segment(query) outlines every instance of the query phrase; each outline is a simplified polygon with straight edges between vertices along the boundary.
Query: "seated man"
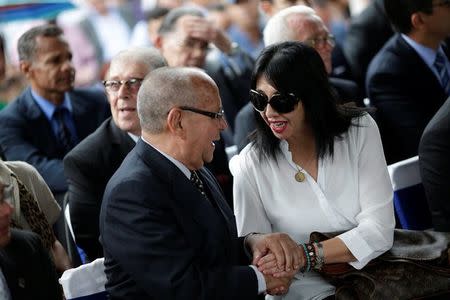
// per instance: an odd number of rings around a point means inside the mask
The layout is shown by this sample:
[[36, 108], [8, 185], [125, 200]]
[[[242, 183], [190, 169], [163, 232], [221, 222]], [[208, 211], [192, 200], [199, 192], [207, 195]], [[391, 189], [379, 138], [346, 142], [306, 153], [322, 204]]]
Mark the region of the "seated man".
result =
[[7, 160], [19, 160], [28, 162], [38, 170], [54, 194], [67, 192], [67, 183], [64, 175], [62, 158], [75, 145], [98, 127], [109, 114], [106, 99], [101, 91], [97, 91], [74, 89], [75, 70], [72, 64], [72, 53], [63, 36], [62, 30], [54, 25], [42, 25], [30, 29], [21, 36], [18, 42], [18, 48], [20, 63], [20, 68], [30, 82], [31, 87], [26, 89], [19, 97], [0, 112], [0, 145]]
[[70, 206], [70, 215], [77, 245], [81, 247], [87, 255], [90, 261], [103, 256], [103, 249], [99, 242], [99, 230], [98, 226], [101, 203], [106, 184], [120, 165], [127, 154], [134, 146], [138, 138], [142, 134], [136, 109], [136, 100], [138, 91], [143, 79], [151, 71], [167, 64], [157, 49], [145, 48], [131, 48], [118, 53], [113, 59], [104, 82], [105, 90], [109, 100], [112, 117], [107, 119], [98, 129], [79, 144], [67, 154], [64, 160], [64, 170], [69, 182], [69, 189], [67, 195]]
[[10, 192], [0, 181], [0, 299], [40, 299], [57, 300], [62, 299], [62, 294], [57, 279], [56, 271], [47, 251], [43, 246], [39, 237], [35, 233], [10, 228], [11, 217], [13, 213], [14, 209], [7, 200], [11, 195], [5, 195], [5, 189], [7, 194]]
[[450, 189], [448, 184], [450, 180], [450, 98], [448, 98], [426, 127], [422, 136], [419, 146], [419, 157], [420, 171], [432, 218], [433, 228], [438, 231], [450, 232]]
[[295, 242], [284, 234], [252, 235], [246, 239], [237, 237], [235, 220], [232, 211], [227, 205], [220, 189], [212, 174], [202, 166], [212, 160], [216, 140], [220, 139], [220, 132], [227, 127], [217, 86], [207, 74], [196, 68], [161, 68], [150, 73], [142, 84], [138, 96], [138, 113], [142, 130], [141, 138], [108, 183], [103, 199], [100, 217], [100, 231], [105, 257], [105, 270], [108, 280], [105, 288], [113, 299], [256, 299], [258, 294], [267, 291], [286, 291], [290, 278], [268, 276], [245, 264], [244, 244], [248, 245], [256, 259], [270, 250], [281, 259], [279, 263], [298, 270], [301, 257], [301, 252]]

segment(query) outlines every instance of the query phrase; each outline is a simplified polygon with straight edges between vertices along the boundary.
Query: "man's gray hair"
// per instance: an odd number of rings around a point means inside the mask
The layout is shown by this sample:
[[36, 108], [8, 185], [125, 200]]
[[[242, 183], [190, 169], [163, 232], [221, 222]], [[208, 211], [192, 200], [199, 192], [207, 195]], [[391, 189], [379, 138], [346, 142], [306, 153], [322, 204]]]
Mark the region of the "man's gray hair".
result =
[[193, 77], [207, 76], [202, 69], [181, 67], [176, 68], [170, 67], [164, 67], [149, 73], [139, 89], [137, 104], [138, 115], [140, 120], [141, 128], [151, 134], [158, 134], [164, 131], [168, 113], [173, 107], [180, 106], [195, 106], [198, 101], [198, 94], [193, 83]]
[[148, 73], [149, 72], [159, 68], [167, 66], [167, 62], [158, 50], [154, 48], [148, 47], [131, 47], [121, 51], [113, 57], [111, 61], [111, 65], [117, 62], [134, 63], [142, 64], [147, 66]]
[[297, 33], [289, 26], [288, 22], [289, 16], [298, 14], [303, 15], [307, 17], [317, 15], [315, 11], [311, 8], [307, 6], [303, 5], [296, 5], [284, 9], [275, 14], [272, 18], [270, 18], [265, 27], [263, 34], [265, 47], [276, 43], [288, 41], [297, 40]]
[[20, 61], [32, 61], [37, 50], [37, 43], [36, 39], [41, 36], [44, 37], [58, 37], [63, 35], [63, 31], [60, 27], [53, 25], [46, 24], [44, 25], [37, 26], [30, 29], [20, 36], [18, 43], [18, 52]]

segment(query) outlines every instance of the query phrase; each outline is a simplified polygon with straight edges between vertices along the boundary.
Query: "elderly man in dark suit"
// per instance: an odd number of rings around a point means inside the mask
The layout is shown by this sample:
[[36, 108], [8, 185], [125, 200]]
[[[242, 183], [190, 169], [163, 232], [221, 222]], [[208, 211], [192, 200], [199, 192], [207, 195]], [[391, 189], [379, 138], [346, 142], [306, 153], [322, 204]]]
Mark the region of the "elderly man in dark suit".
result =
[[0, 145], [7, 160], [20, 160], [28, 162], [36, 168], [49, 186], [53, 193], [64, 193], [67, 189], [67, 183], [64, 175], [62, 158], [71, 148], [97, 128], [109, 114], [107, 102], [102, 92], [85, 90], [73, 89], [75, 71], [72, 64], [72, 54], [67, 43], [63, 37], [61, 29], [53, 25], [42, 25], [29, 30], [20, 37], [18, 44], [18, 49], [20, 61], [20, 68], [30, 82], [31, 87], [26, 89], [17, 99], [0, 112]]
[[149, 72], [160, 67], [166, 66], [166, 62], [157, 49], [149, 48], [130, 48], [119, 53], [112, 59], [110, 67], [104, 82], [105, 90], [109, 100], [112, 117], [107, 119], [99, 128], [68, 153], [64, 159], [64, 170], [69, 182], [68, 199], [70, 206], [70, 214], [77, 245], [84, 249], [90, 261], [103, 256], [103, 250], [98, 240], [99, 236], [99, 217], [102, 198], [107, 183], [128, 153], [134, 146], [141, 133], [141, 129], [136, 109], [136, 100], [138, 91], [142, 81]]
[[[316, 51], [320, 54], [329, 75], [332, 70], [332, 52], [335, 44], [334, 39], [330, 34], [322, 20], [312, 8], [302, 5], [288, 7], [281, 10], [269, 20], [264, 30], [264, 41], [266, 46], [279, 42], [290, 41], [299, 41], [307, 43], [316, 49]], [[238, 114], [235, 121], [235, 132], [234, 139], [235, 143], [238, 147], [238, 151], [242, 150], [249, 142], [248, 136], [255, 128], [254, 108], [249, 102]], [[359, 89], [355, 82], [339, 78], [329, 77], [330, 82], [343, 102], [353, 101], [362, 104], [362, 99], [359, 92]]]
[[104, 247], [106, 274], [108, 279], [106, 289], [113, 299], [254, 299], [267, 289], [272, 292], [285, 292], [290, 278], [277, 278], [260, 273], [256, 268], [238, 264], [239, 260], [245, 264], [244, 243], [257, 259], [269, 250], [273, 252], [284, 269], [297, 269], [302, 258], [298, 246], [285, 234], [253, 234], [245, 238], [237, 238], [235, 219], [211, 173], [203, 165], [212, 160], [216, 140], [220, 138], [220, 131], [227, 128], [217, 86], [207, 74], [197, 68], [161, 68], [150, 73], [141, 86], [138, 96], [138, 112], [142, 129], [141, 138], [108, 183], [103, 200], [100, 218], [101, 241]]
[[44, 248], [39, 236], [33, 233], [9, 228], [14, 207], [7, 201], [10, 197], [6, 191], [13, 191], [0, 182], [0, 299], [42, 299], [55, 300], [62, 299], [62, 294], [58, 284], [56, 272], [48, 251]]
[[376, 117], [383, 143], [386, 159], [389, 164], [417, 155], [419, 142], [424, 129], [427, 124], [449, 95], [449, 76], [450, 72], [449, 53], [443, 44], [444, 40], [450, 35], [450, 2], [439, 0], [399, 0], [395, 1], [385, 0], [384, 5], [387, 16], [398, 32], [383, 47], [374, 58], [369, 66], [366, 79], [366, 89], [372, 104], [377, 108]]
[[450, 189], [449, 185], [450, 179], [450, 98], [448, 98], [429, 123], [425, 129], [419, 145], [419, 162], [422, 181], [426, 194], [432, 218], [433, 228], [438, 231], [450, 232]]

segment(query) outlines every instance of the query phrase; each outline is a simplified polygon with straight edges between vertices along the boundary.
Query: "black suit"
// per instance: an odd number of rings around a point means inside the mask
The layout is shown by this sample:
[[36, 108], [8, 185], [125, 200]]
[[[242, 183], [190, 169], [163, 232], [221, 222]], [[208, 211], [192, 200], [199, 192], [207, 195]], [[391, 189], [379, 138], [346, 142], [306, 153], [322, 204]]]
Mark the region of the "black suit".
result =
[[135, 143], [130, 136], [115, 125], [111, 118], [108, 118], [97, 130], [80, 143], [68, 153], [64, 159], [64, 171], [69, 183], [69, 189], [67, 195], [70, 206], [71, 221], [75, 235], [77, 244], [85, 251], [90, 261], [103, 256], [103, 251], [99, 241], [99, 217], [102, 198], [106, 186], [110, 178], [118, 168], [128, 153], [134, 147]]
[[343, 47], [343, 51], [354, 79], [363, 89], [367, 69], [369, 64], [372, 59], [394, 33], [389, 20], [385, 14], [383, 0], [373, 0], [360, 14], [352, 18]]
[[[236, 117], [235, 122], [235, 126], [234, 143], [237, 145], [239, 153], [248, 143], [249, 141], [249, 134], [254, 131], [256, 127], [255, 120], [255, 112], [251, 103], [247, 103], [239, 112]], [[352, 101], [358, 104], [362, 103], [361, 95], [360, 94], [359, 89], [355, 82], [339, 78], [329, 77], [329, 80], [331, 85], [337, 93], [340, 101], [343, 103]]]
[[376, 117], [383, 143], [386, 159], [389, 164], [417, 155], [420, 138], [426, 125], [444, 102], [447, 96], [437, 77], [412, 47], [399, 35], [394, 35], [374, 58], [369, 67], [366, 82], [368, 95], [373, 105], [377, 108]]
[[429, 123], [425, 129], [419, 145], [419, 159], [422, 181], [426, 194], [432, 217], [433, 226], [435, 230], [449, 232], [450, 230], [450, 188], [449, 184], [450, 180], [450, 98], [448, 98]]
[[105, 255], [105, 270], [108, 280], [106, 288], [113, 299], [255, 299], [257, 292], [257, 280], [254, 272], [249, 266], [237, 266], [239, 256], [244, 257], [242, 239], [238, 239], [233, 213], [226, 203], [213, 176], [204, 168], [198, 171], [211, 201], [206, 200], [190, 180], [171, 162], [155, 149], [140, 139], [136, 146], [129, 154], [108, 183], [103, 200], [100, 218], [100, 232]]
[[[28, 162], [36, 168], [54, 193], [65, 192], [67, 188], [67, 182], [63, 170], [63, 164], [62, 160], [65, 154], [52, 129], [49, 121], [33, 98], [29, 87], [19, 97], [0, 112], [0, 144], [7, 160], [19, 160]], [[95, 130], [110, 114], [109, 105], [103, 92], [90, 90], [76, 90], [69, 92], [73, 110], [72, 115], [79, 142]]]
[[50, 258], [49, 253], [43, 246], [39, 236], [31, 232], [13, 229], [11, 229], [11, 242], [4, 248], [0, 248], [0, 267], [5, 277], [13, 300], [21, 300], [40, 299], [44, 300], [62, 299], [62, 292], [57, 280], [57, 276], [54, 265]]

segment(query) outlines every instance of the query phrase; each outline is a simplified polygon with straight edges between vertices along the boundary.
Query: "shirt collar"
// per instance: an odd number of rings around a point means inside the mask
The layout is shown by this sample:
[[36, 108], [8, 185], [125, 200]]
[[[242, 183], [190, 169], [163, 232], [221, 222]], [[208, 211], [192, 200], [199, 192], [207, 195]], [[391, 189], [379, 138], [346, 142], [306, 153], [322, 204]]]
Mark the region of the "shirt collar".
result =
[[189, 179], [190, 179], [191, 171], [182, 163], [171, 156], [162, 151], [147, 141], [141, 136], [141, 139], [146, 143], [156, 150], [178, 167], [183, 174]]
[[[53, 118], [53, 114], [57, 106], [52, 103], [46, 99], [42, 97], [37, 93], [33, 90], [31, 90], [31, 93], [36, 103], [41, 109], [49, 121]], [[61, 107], [66, 108], [71, 114], [72, 112], [72, 107], [68, 93], [64, 93], [64, 99], [63, 103], [58, 107]]]
[[140, 137], [129, 132], [127, 132], [127, 133], [132, 140], [136, 143], [137, 143], [137, 142], [139, 138]]
[[438, 51], [433, 50], [435, 49], [430, 48], [418, 43], [406, 35], [405, 34], [401, 34], [402, 38], [414, 49], [427, 65], [431, 68], [433, 68], [433, 66], [436, 56], [437, 52], [441, 52], [445, 55], [442, 49], [442, 47], [439, 47]]

